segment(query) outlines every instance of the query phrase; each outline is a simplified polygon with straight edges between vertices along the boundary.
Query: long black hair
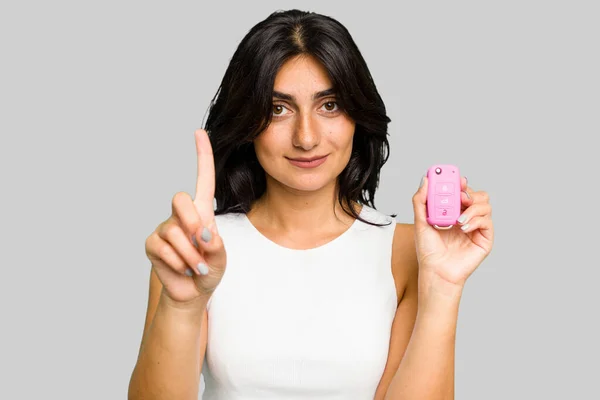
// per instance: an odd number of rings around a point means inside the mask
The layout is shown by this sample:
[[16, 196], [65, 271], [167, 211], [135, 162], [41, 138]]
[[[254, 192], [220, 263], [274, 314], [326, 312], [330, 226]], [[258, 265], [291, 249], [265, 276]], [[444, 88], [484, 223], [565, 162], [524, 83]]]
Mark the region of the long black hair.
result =
[[216, 185], [215, 196], [217, 204], [215, 215], [236, 212], [248, 213], [254, 201], [261, 197], [266, 189], [265, 171], [258, 162], [252, 141], [271, 123], [273, 105], [272, 100], [275, 77], [280, 68], [288, 59], [300, 55], [310, 55], [320, 62], [328, 72], [335, 92], [338, 105], [355, 123], [352, 154], [346, 168], [339, 174], [337, 182], [338, 200], [345, 212], [366, 223], [377, 225], [361, 219], [354, 207], [344, 207], [358, 202], [375, 208], [374, 197], [379, 181], [380, 170], [389, 157], [389, 148], [387, 126], [391, 121], [364, 59], [347, 29], [335, 19], [317, 13], [294, 10], [276, 11], [254, 26], [241, 41], [231, 59], [220, 86], [211, 102], [205, 128], [210, 138], [214, 156]]

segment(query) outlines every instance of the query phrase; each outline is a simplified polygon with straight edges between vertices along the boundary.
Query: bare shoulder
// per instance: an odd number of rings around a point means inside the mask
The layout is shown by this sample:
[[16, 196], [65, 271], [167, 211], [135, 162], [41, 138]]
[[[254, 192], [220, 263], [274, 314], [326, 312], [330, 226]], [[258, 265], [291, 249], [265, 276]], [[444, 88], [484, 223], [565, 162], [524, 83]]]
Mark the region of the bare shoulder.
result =
[[411, 279], [415, 280], [418, 269], [418, 264], [414, 236], [414, 224], [404, 223], [397, 223], [394, 234], [392, 249], [392, 271], [396, 286], [398, 298], [398, 303], [401, 300], [407, 286]]
[[414, 236], [414, 224], [397, 223], [394, 233], [392, 251], [392, 270], [395, 281], [398, 298], [397, 308], [392, 326], [389, 350], [387, 362], [374, 398], [379, 400], [384, 398], [403, 358], [415, 324], [418, 305], [417, 287], [418, 283], [418, 264]]

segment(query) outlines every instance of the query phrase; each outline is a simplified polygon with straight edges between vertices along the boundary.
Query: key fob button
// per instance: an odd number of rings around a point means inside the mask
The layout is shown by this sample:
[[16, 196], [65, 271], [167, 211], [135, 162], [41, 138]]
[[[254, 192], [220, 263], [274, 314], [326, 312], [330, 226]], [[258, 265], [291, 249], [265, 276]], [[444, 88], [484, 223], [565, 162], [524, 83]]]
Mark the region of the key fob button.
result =
[[436, 193], [439, 194], [450, 194], [454, 193], [454, 184], [450, 183], [441, 182], [436, 184]]
[[454, 206], [452, 196], [450, 195], [436, 195], [435, 198], [435, 202], [436, 206], [441, 207], [448, 208], [446, 207]]
[[437, 217], [440, 218], [449, 218], [452, 214], [452, 207], [438, 207], [437, 210]]

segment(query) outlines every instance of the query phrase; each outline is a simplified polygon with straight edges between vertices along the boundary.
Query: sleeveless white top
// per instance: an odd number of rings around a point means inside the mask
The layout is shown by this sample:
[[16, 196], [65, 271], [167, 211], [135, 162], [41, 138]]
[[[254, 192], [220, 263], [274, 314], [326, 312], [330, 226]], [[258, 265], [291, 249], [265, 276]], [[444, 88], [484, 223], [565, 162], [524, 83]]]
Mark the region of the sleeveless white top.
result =
[[228, 261], [225, 274], [208, 303], [208, 339], [202, 374], [204, 378], [203, 400], [307, 399], [316, 400], [373, 400], [387, 361], [391, 329], [398, 301], [391, 265], [392, 243], [396, 222], [393, 218], [363, 204], [360, 214], [363, 219], [390, 225], [378, 227], [355, 220], [349, 229], [333, 240], [319, 247], [306, 250], [290, 249], [279, 245], [262, 235], [243, 213], [216, 215], [216, 223], [226, 247]]

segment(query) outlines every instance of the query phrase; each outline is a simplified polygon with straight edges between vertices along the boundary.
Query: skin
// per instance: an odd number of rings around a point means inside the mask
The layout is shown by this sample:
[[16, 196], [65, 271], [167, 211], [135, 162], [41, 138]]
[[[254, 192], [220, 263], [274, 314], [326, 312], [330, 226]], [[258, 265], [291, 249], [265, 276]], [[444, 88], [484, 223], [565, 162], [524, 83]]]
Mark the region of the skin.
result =
[[[294, 100], [284, 100], [274, 95], [273, 119], [269, 127], [255, 139], [254, 144], [256, 155], [267, 176], [267, 190], [264, 196], [255, 203], [248, 215], [249, 220], [267, 237], [286, 247], [300, 249], [315, 247], [328, 242], [346, 230], [353, 221], [341, 208], [335, 199], [335, 180], [350, 160], [355, 122], [337, 106], [334, 95], [313, 99], [313, 94], [332, 88], [331, 82], [324, 67], [310, 56], [300, 56], [287, 61], [277, 74], [274, 84], [274, 92], [292, 96]], [[328, 155], [325, 163], [313, 169], [302, 169], [290, 163], [287, 158], [310, 157]]]
[[[398, 297], [397, 311], [392, 325], [388, 358], [374, 398], [378, 400], [414, 398], [426, 400], [454, 399], [454, 350], [458, 305], [465, 282], [491, 250], [493, 235], [489, 197], [485, 192], [473, 192], [462, 177], [461, 211], [465, 219], [450, 231], [438, 232], [425, 222], [426, 178], [413, 197], [415, 224], [397, 223], [393, 241], [391, 267]], [[326, 244], [347, 230], [354, 220], [337, 205], [336, 179], [350, 158], [355, 124], [346, 114], [338, 110], [333, 93], [317, 100], [313, 94], [332, 88], [326, 69], [313, 58], [305, 56], [287, 60], [276, 77], [274, 90], [292, 96], [294, 101], [273, 97], [273, 123], [253, 141], [257, 156], [267, 175], [267, 192], [252, 207], [247, 219], [265, 236], [286, 248], [307, 249]], [[148, 243], [149, 255], [153, 262], [148, 306], [141, 353], [130, 384], [130, 398], [197, 398], [198, 384], [207, 343], [208, 323], [206, 305], [209, 297], [208, 290], [198, 290], [204, 282], [207, 289], [214, 287], [226, 265], [225, 253], [212, 215], [212, 196], [214, 192], [214, 169], [211, 151], [206, 132], [196, 131], [199, 168], [197, 191], [193, 204], [188, 194], [177, 195], [173, 202], [174, 216], [161, 225]], [[291, 164], [288, 158], [326, 155], [327, 161], [314, 169], [301, 169]], [[203, 261], [212, 268], [208, 276], [184, 277], [186, 267]], [[204, 244], [199, 235], [204, 221], [213, 234], [213, 239]], [[156, 269], [171, 281], [168, 297], [157, 274]], [[195, 234], [201, 251], [197, 252], [186, 237]], [[165, 247], [166, 243], [177, 243], [175, 250]]]

